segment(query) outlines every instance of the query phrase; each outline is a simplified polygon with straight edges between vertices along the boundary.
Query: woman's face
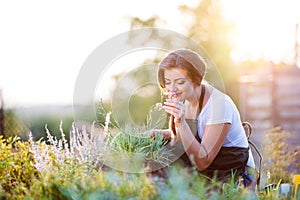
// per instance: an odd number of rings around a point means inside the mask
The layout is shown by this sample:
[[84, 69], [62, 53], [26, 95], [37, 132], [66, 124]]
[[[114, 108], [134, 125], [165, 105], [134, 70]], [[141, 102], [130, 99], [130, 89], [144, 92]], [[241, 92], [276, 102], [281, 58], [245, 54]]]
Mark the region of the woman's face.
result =
[[194, 92], [194, 85], [191, 80], [187, 77], [185, 71], [181, 69], [168, 69], [164, 71], [165, 81], [165, 85], [167, 92], [171, 92], [177, 97], [179, 101], [184, 101], [182, 100], [188, 99], [193, 96]]

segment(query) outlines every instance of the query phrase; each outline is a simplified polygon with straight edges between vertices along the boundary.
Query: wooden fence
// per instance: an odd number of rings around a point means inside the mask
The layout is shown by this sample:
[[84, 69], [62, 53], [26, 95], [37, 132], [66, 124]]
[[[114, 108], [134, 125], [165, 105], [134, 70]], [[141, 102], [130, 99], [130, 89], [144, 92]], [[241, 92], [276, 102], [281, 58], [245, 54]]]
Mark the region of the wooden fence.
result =
[[261, 70], [254, 71], [250, 74], [241, 76], [239, 82], [240, 89], [239, 94], [240, 94], [239, 107], [241, 114], [242, 120], [251, 122], [254, 128], [253, 133], [254, 140], [260, 145], [265, 133], [272, 128], [279, 126], [284, 130], [290, 132], [291, 136], [287, 141], [293, 146], [299, 146], [300, 142], [300, 69], [295, 67], [287, 68], [278, 68], [272, 67]]

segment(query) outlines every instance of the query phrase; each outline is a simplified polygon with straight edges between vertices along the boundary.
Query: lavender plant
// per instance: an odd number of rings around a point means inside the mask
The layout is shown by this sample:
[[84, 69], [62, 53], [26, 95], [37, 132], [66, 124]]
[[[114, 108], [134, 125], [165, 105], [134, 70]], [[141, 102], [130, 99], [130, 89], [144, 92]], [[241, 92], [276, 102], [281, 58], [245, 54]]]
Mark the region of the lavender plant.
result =
[[46, 125], [47, 140], [43, 142], [41, 138], [38, 142], [33, 142], [33, 138], [31, 132], [29, 135], [29, 140], [34, 157], [36, 162], [34, 165], [40, 172], [63, 169], [67, 167], [84, 165], [88, 168], [94, 168], [101, 167], [101, 163], [103, 156], [103, 144], [102, 146], [104, 137], [100, 132], [98, 135], [94, 129], [89, 134], [84, 126], [80, 132], [76, 127], [74, 123], [70, 132], [70, 145], [65, 137], [62, 127], [62, 121], [60, 125], [61, 138], [62, 139], [58, 139], [52, 135]]

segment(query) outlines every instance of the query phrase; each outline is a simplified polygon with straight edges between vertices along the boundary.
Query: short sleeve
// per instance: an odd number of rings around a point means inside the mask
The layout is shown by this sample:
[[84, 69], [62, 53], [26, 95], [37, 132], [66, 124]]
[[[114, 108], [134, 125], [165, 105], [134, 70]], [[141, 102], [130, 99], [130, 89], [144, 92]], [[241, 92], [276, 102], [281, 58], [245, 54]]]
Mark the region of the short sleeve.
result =
[[216, 124], [223, 123], [228, 123], [232, 124], [233, 112], [234, 108], [232, 108], [232, 105], [229, 100], [228, 96], [220, 92], [216, 91], [217, 92], [212, 93], [212, 98], [210, 98], [211, 102], [209, 105], [207, 114], [208, 112], [207, 118], [206, 125]]

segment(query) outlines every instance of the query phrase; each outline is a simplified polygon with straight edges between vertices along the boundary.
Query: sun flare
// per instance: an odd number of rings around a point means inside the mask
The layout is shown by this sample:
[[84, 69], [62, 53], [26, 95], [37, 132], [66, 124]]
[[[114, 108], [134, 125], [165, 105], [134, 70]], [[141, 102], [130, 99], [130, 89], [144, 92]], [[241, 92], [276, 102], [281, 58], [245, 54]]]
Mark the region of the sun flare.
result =
[[[286, 61], [287, 62], [293, 62], [295, 52], [294, 52], [296, 37], [295, 35], [296, 31], [296, 24], [300, 22], [300, 14], [297, 10], [300, 6], [300, 2], [296, 0], [292, 0], [282, 1], [284, 0], [274, 1], [269, 0], [261, 1], [257, 0], [249, 1], [240, 1], [228, 0], [223, 2], [225, 16], [236, 24], [236, 34], [233, 42], [235, 45], [235, 49], [232, 53], [232, 58], [236, 61], [240, 61], [250, 59], [254, 60], [262, 58], [266, 60], [270, 60], [274, 62]], [[297, 38], [300, 38], [299, 33]]]

